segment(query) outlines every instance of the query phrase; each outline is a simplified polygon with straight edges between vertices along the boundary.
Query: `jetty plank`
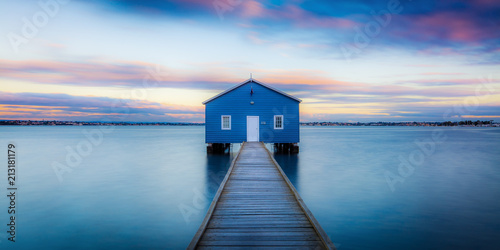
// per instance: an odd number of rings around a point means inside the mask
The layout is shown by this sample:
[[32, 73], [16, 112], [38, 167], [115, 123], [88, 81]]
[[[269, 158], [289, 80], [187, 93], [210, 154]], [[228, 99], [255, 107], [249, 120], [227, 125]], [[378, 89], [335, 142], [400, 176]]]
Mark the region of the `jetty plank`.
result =
[[302, 248], [309, 249], [336, 249], [333, 244], [306, 206], [289, 180], [263, 143], [255, 142], [245, 142], [233, 161], [210, 206], [205, 219], [187, 249], [219, 249], [223, 248], [240, 249], [256, 248], [263, 249], [271, 248], [290, 249]]

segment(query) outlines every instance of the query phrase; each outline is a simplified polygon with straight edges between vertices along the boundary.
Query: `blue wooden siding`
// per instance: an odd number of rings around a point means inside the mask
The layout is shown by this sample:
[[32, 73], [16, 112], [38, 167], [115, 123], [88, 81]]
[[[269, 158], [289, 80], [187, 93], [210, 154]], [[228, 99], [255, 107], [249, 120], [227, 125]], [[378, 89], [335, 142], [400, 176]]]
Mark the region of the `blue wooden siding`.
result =
[[[206, 104], [205, 121], [206, 125], [205, 127], [206, 143], [238, 143], [246, 141], [247, 137], [247, 116], [259, 116], [259, 140], [268, 143], [295, 143], [299, 142], [299, 102], [265, 87], [255, 82], [247, 82], [247, 83], [211, 101]], [[221, 130], [221, 115], [231, 115], [231, 130]], [[283, 115], [283, 121], [284, 129], [274, 129], [274, 115]], [[249, 95], [253, 87], [253, 96]], [[253, 106], [249, 103], [253, 101]]]

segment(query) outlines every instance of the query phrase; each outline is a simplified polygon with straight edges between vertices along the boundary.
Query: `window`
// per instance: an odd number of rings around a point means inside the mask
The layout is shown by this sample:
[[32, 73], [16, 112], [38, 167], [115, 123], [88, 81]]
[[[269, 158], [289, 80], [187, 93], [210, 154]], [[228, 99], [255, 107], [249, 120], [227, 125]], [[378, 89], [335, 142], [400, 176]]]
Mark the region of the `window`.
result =
[[283, 123], [283, 115], [275, 115], [274, 118], [274, 129], [282, 129], [284, 128]]
[[221, 118], [221, 129], [224, 130], [231, 130], [231, 116], [229, 115], [222, 115]]

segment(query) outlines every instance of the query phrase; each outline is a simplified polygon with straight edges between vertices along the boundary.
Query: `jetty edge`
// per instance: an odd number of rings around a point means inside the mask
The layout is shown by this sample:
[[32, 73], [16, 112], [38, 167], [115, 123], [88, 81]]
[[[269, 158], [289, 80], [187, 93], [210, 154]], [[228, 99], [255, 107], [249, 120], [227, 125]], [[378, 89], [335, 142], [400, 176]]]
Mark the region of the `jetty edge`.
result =
[[279, 247], [315, 249], [336, 249], [333, 243], [317, 221], [270, 152], [262, 142], [244, 142], [234, 159], [211, 204], [204, 219], [187, 249], [242, 248], [270, 248]]

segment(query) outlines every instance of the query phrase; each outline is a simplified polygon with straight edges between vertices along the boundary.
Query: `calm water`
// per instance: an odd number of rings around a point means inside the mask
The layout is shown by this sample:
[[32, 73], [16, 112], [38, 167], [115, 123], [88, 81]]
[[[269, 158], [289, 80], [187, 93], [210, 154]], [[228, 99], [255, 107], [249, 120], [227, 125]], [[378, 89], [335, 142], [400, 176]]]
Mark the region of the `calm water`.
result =
[[[0, 127], [0, 145], [5, 153], [0, 155], [0, 162], [6, 162], [6, 148], [9, 141], [17, 145], [18, 169], [16, 215], [16, 243], [7, 241], [8, 205], [7, 201], [6, 166], [2, 165], [0, 187], [3, 195], [0, 199], [0, 249], [50, 248], [63, 249], [154, 248], [185, 248], [198, 228], [213, 196], [230, 164], [232, 156], [206, 156], [203, 127], [118, 127], [101, 138], [95, 134], [90, 141], [83, 132], [97, 131], [98, 127]], [[317, 128], [307, 127], [301, 129], [301, 153], [297, 156], [276, 156], [278, 161], [322, 226], [339, 249], [497, 249], [500, 241], [500, 129], [486, 128], [447, 128], [438, 133], [435, 128], [373, 127], [359, 128]], [[414, 140], [428, 142], [423, 146], [418, 146]], [[53, 166], [59, 166], [60, 181]], [[72, 172], [60, 172], [64, 165]], [[407, 162], [399, 174], [398, 166]], [[78, 148], [82, 154], [75, 155]]]

